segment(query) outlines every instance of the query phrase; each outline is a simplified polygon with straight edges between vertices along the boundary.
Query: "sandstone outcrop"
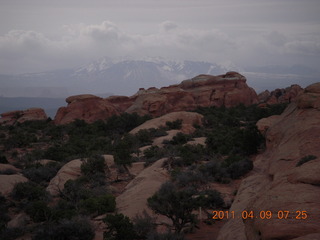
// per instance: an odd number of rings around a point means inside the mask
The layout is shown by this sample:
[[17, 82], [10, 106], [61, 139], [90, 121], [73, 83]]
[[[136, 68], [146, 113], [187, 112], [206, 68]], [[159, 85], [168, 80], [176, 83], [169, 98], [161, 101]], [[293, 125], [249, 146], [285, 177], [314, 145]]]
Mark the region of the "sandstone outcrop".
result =
[[125, 191], [121, 195], [116, 198], [116, 204], [119, 212], [131, 218], [135, 217], [137, 214], [141, 214], [144, 210], [151, 214], [152, 214], [151, 210], [147, 206], [147, 199], [153, 195], [160, 187], [163, 183], [169, 180], [169, 175], [166, 170], [162, 166], [163, 162], [167, 159], [160, 159], [150, 166], [141, 172], [126, 186]]
[[[239, 218], [232, 219], [226, 223], [220, 232], [218, 240], [240, 239], [249, 240], [262, 239], [266, 240], [277, 239], [316, 239], [320, 234], [319, 224], [320, 220], [320, 150], [319, 146], [320, 138], [320, 116], [319, 105], [320, 83], [309, 86], [296, 100], [296, 104], [292, 102], [276, 121], [271, 120], [266, 131], [266, 151], [256, 157], [252, 175], [243, 180], [231, 208]], [[252, 218], [242, 219], [241, 212], [245, 210], [252, 211], [256, 215]], [[317, 157], [301, 166], [296, 166], [301, 159], [310, 155]], [[271, 219], [262, 219], [259, 214], [263, 211], [271, 211], [272, 215]], [[281, 211], [290, 211], [287, 217], [281, 215]], [[306, 211], [304, 216], [301, 211]]]
[[9, 111], [11, 112], [2, 113], [1, 115], [0, 122], [0, 126], [1, 124], [6, 125], [13, 125], [17, 123], [21, 123], [27, 121], [41, 120], [45, 120], [48, 118], [46, 114], [43, 109], [39, 108], [32, 108], [25, 110]]
[[229, 72], [225, 74], [217, 76], [205, 75], [200, 75], [192, 79], [183, 81], [179, 84], [166, 87], [159, 89], [155, 88], [141, 89], [134, 95], [130, 97], [122, 96], [113, 96], [103, 99], [93, 95], [84, 95], [72, 96], [66, 99], [68, 105], [59, 109], [55, 117], [55, 124], [64, 124], [69, 123], [77, 119], [82, 119], [89, 123], [98, 120], [104, 120], [115, 114], [119, 114], [124, 112], [131, 113], [135, 112], [141, 115], [149, 114], [156, 117], [172, 112], [192, 110], [197, 107], [220, 106], [232, 107], [241, 103], [247, 105], [258, 103], [258, 97], [254, 90], [246, 85], [246, 78], [240, 74], [235, 72]]
[[207, 75], [200, 75], [192, 79], [183, 81], [178, 85], [173, 85], [159, 89], [153, 88], [146, 91], [141, 89], [137, 94], [137, 97], [133, 105], [126, 110], [128, 113], [137, 112], [140, 114], [150, 114], [153, 116], [160, 116], [170, 112], [192, 110], [197, 107], [220, 106], [232, 107], [241, 103], [247, 105], [258, 103], [258, 99], [255, 91], [247, 86], [245, 77], [238, 73], [234, 72], [229, 72], [224, 75], [215, 76]]
[[52, 178], [46, 190], [53, 196], [58, 196], [60, 193], [64, 188], [64, 184], [69, 180], [74, 180], [81, 176], [81, 166], [82, 162], [80, 159], [76, 159], [69, 162], [62, 167], [58, 172], [54, 178]]
[[194, 112], [187, 112], [181, 111], [183, 112], [177, 112], [169, 113], [160, 117], [149, 120], [142, 124], [136, 128], [130, 131], [131, 134], [135, 134], [141, 130], [146, 129], [156, 128], [156, 129], [161, 127], [162, 126], [166, 127], [166, 122], [172, 122], [180, 119], [182, 120], [182, 124], [181, 131], [185, 133], [190, 133], [194, 131], [194, 129], [193, 125], [202, 125], [202, 121], [203, 117], [202, 115]]
[[280, 103], [289, 103], [295, 101], [299, 94], [303, 92], [303, 88], [296, 84], [294, 84], [289, 87], [280, 89], [274, 89], [276, 90], [270, 92], [267, 90], [263, 92], [258, 95], [259, 101], [259, 102], [268, 104], [270, 105]]
[[6, 172], [16, 173], [21, 172], [21, 170], [17, 168], [10, 164], [4, 164], [0, 163], [0, 174]]
[[63, 107], [59, 108], [56, 115], [54, 120], [56, 124], [67, 124], [77, 119], [84, 120], [89, 123], [99, 120], [104, 120], [110, 117], [110, 116], [118, 114], [118, 112], [113, 104], [106, 100], [102, 98], [92, 95], [79, 95], [75, 96], [67, 97], [66, 102], [68, 103], [67, 107]]
[[28, 180], [28, 179], [21, 175], [15, 174], [11, 175], [0, 175], [0, 193], [5, 196], [8, 196], [12, 191], [15, 185], [16, 184], [22, 182], [27, 182]]

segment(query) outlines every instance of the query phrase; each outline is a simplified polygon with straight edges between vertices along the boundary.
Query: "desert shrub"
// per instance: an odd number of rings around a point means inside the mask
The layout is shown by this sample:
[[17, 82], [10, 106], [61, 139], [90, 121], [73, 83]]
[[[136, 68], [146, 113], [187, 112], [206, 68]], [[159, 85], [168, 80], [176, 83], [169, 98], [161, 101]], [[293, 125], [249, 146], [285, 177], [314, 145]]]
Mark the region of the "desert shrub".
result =
[[25, 211], [30, 217], [34, 222], [41, 222], [46, 221], [50, 219], [52, 214], [51, 209], [48, 207], [46, 202], [39, 200], [41, 201], [38, 201], [30, 202], [27, 206], [25, 210]]
[[89, 177], [97, 173], [97, 172], [102, 173], [104, 174], [106, 165], [103, 156], [99, 155], [95, 155], [95, 156], [89, 158], [83, 161], [81, 165], [81, 171], [84, 175]]
[[192, 226], [196, 223], [196, 219], [194, 214], [192, 213], [198, 206], [195, 198], [191, 197], [196, 193], [195, 189], [191, 188], [187, 188], [182, 190], [176, 188], [173, 183], [169, 182], [163, 184], [160, 188], [152, 197], [148, 198], [148, 205], [156, 214], [160, 214], [165, 216], [171, 219], [174, 228], [176, 233], [180, 233], [188, 224]]
[[105, 194], [100, 196], [95, 197], [91, 197], [87, 199], [83, 200], [81, 200], [79, 204], [82, 211], [83, 212], [90, 214], [96, 213], [99, 215], [109, 212], [113, 212], [115, 209], [116, 205], [115, 198], [113, 195], [109, 194]]
[[124, 214], [117, 214], [113, 215], [108, 215], [102, 220], [106, 223], [107, 227], [107, 231], [104, 232], [103, 237], [104, 235], [104, 240], [132, 240], [136, 239], [136, 233], [135, 233], [133, 224], [128, 217], [123, 215]]
[[74, 204], [63, 199], [60, 199], [57, 204], [53, 207], [51, 209], [51, 219], [55, 221], [59, 221], [63, 219], [71, 219], [78, 214], [77, 213], [76, 207]]
[[226, 169], [227, 168], [222, 167], [220, 163], [215, 160], [212, 160], [200, 166], [199, 165], [199, 170], [208, 180], [209, 181], [216, 181], [222, 183], [228, 183], [230, 178], [230, 176]]
[[202, 192], [199, 193], [199, 197], [197, 199], [198, 201], [198, 205], [204, 208], [210, 209], [214, 209], [223, 207], [224, 203], [224, 201], [222, 197], [221, 196], [220, 192], [213, 190], [209, 189], [211, 190], [206, 190]]
[[7, 222], [10, 220], [10, 218], [7, 213], [8, 213], [7, 202], [6, 198], [0, 193], [0, 234], [6, 227]]
[[46, 199], [47, 195], [47, 194], [44, 187], [40, 186], [33, 182], [25, 182], [21, 183], [17, 183], [14, 187], [12, 192], [11, 195], [13, 198], [14, 199], [20, 201], [24, 199], [28, 200], [29, 201], [43, 200]]
[[94, 230], [90, 223], [87, 219], [83, 218], [79, 218], [71, 220], [62, 220], [57, 223], [48, 222], [48, 223], [38, 227], [32, 239], [35, 240], [41, 240], [45, 239], [52, 240], [89, 240], [93, 239], [95, 235]]
[[144, 210], [142, 214], [137, 215], [133, 218], [134, 230], [136, 234], [138, 239], [147, 239], [148, 235], [156, 230], [156, 218], [151, 217], [148, 213]]
[[264, 140], [263, 136], [257, 128], [255, 124], [249, 124], [242, 130], [241, 139], [239, 139], [241, 142], [241, 151], [246, 155], [256, 154], [258, 152], [258, 148], [263, 144]]
[[206, 152], [204, 146], [200, 145], [201, 144], [195, 145], [185, 144], [187, 145], [179, 146], [178, 149], [178, 154], [181, 159], [182, 157], [185, 166], [188, 166], [194, 163], [198, 162], [202, 160], [206, 157]]
[[158, 155], [160, 148], [157, 146], [152, 146], [150, 147], [145, 150], [144, 150], [143, 154], [145, 158], [150, 159], [156, 157]]
[[171, 121], [167, 121], [166, 123], [166, 126], [170, 129], [181, 129], [183, 120], [182, 119], [178, 119], [174, 121], [169, 122]]
[[226, 169], [232, 179], [237, 179], [244, 175], [253, 169], [253, 164], [251, 160], [245, 158], [235, 162], [231, 163]]
[[1, 169], [0, 174], [5, 175], [12, 175], [17, 173], [17, 170], [13, 169], [9, 169], [11, 168], [3, 170], [2, 171]]
[[178, 133], [174, 136], [170, 142], [170, 144], [177, 145], [181, 145], [186, 143], [192, 139], [189, 135], [179, 132], [180, 133]]
[[5, 156], [1, 154], [0, 155], [0, 163], [4, 163], [4, 164], [8, 163], [6, 156]]
[[6, 149], [18, 148], [25, 147], [29, 146], [31, 142], [32, 143], [37, 142], [37, 138], [36, 135], [32, 133], [32, 134], [21, 131], [14, 133], [9, 135], [9, 137], [6, 141], [4, 145]]
[[201, 172], [197, 171], [183, 171], [174, 176], [174, 180], [177, 186], [181, 188], [184, 187], [191, 186], [196, 187], [200, 185], [200, 184], [204, 184], [206, 183], [206, 179], [204, 175]]
[[136, 127], [140, 125], [146, 121], [151, 119], [151, 116], [147, 115], [143, 116], [140, 116], [136, 113], [128, 114], [130, 113], [123, 113], [118, 116], [116, 115], [111, 116], [107, 121], [106, 125], [107, 132], [108, 130], [111, 134], [113, 133], [122, 134], [130, 131]]
[[0, 230], [0, 239], [7, 240], [13, 240], [18, 238], [24, 234], [25, 232], [25, 230], [21, 228], [6, 228], [1, 232]]
[[45, 182], [49, 182], [56, 174], [58, 172], [62, 165], [59, 163], [54, 162], [50, 162], [44, 165], [38, 164], [33, 164], [24, 169], [22, 173], [26, 177], [30, 180], [37, 183]]
[[307, 162], [308, 162], [317, 158], [316, 156], [312, 155], [308, 155], [300, 159], [298, 163], [297, 162], [296, 167], [300, 166]]
[[153, 136], [151, 134], [151, 130], [141, 129], [143, 130], [139, 130], [138, 133], [135, 134], [135, 138], [137, 139], [139, 147], [148, 146], [146, 145], [151, 145], [152, 143]]
[[81, 200], [84, 200], [90, 198], [92, 195], [91, 191], [85, 188], [83, 183], [82, 181], [81, 183], [82, 179], [77, 179], [75, 180], [69, 180], [65, 183], [64, 188], [61, 193], [61, 197], [66, 200], [72, 203], [77, 205]]

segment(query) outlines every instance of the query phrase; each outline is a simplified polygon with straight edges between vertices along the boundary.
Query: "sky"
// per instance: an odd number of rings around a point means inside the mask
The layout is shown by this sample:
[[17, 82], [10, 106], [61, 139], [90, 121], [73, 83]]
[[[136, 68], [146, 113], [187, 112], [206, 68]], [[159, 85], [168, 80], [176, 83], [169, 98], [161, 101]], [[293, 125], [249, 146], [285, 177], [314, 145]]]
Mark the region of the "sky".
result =
[[227, 63], [231, 62], [238, 66], [289, 65], [297, 64], [306, 65], [320, 70], [320, 0], [178, 0], [57, 0], [53, 1], [45, 0], [0, 0], [0, 74], [13, 74], [38, 72], [77, 67], [103, 57], [116, 58], [128, 56], [136, 58], [147, 57], [161, 57], [178, 60], [189, 60], [206, 61], [218, 63]]

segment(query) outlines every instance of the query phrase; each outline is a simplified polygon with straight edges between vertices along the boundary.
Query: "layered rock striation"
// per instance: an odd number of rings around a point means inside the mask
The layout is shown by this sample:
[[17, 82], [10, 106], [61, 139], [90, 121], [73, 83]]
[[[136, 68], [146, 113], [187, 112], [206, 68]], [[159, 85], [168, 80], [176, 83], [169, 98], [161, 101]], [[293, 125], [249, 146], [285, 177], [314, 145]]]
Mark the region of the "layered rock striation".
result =
[[130, 97], [120, 96], [114, 96], [104, 99], [91, 95], [80, 95], [67, 98], [68, 105], [59, 109], [55, 117], [55, 124], [65, 124], [73, 121], [76, 119], [82, 119], [88, 122], [92, 122], [98, 120], [103, 120], [115, 114], [119, 114], [124, 112], [133, 113], [135, 112], [141, 115], [149, 114], [156, 117], [172, 112], [192, 110], [198, 107], [221, 106], [231, 107], [240, 104], [250, 105], [258, 102], [258, 98], [256, 92], [246, 84], [246, 78], [240, 74], [235, 72], [229, 72], [225, 74], [217, 76], [205, 75], [200, 75], [192, 79], [183, 81], [179, 84], [161, 88], [162, 89], [150, 88], [146, 90], [142, 88], [134, 95]]
[[[253, 174], [243, 180], [230, 210], [235, 212], [236, 218], [228, 220], [220, 232], [218, 239], [223, 240], [238, 239], [249, 240], [262, 239], [266, 240], [277, 239], [320, 239], [320, 155], [320, 82], [306, 88], [302, 94], [297, 97], [296, 102], [289, 105], [282, 115], [268, 119], [262, 119], [258, 123], [265, 132], [266, 140], [266, 148], [265, 152], [257, 156], [254, 165]], [[252, 211], [255, 217], [243, 219], [240, 214], [244, 211]], [[263, 218], [263, 212], [270, 211], [272, 215], [271, 219]], [[297, 164], [304, 158], [310, 160], [301, 165]]]

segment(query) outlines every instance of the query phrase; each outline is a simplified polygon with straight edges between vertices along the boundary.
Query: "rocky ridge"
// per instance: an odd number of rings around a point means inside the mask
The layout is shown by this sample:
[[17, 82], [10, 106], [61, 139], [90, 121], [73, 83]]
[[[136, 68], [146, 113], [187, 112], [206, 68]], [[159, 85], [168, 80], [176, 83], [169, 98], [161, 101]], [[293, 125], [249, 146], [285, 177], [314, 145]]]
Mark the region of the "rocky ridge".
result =
[[13, 125], [17, 123], [21, 123], [26, 121], [35, 120], [45, 120], [48, 118], [46, 114], [43, 109], [39, 108], [29, 108], [31, 109], [13, 111], [7, 112], [1, 114], [0, 123], [0, 125]]
[[197, 107], [220, 106], [232, 107], [241, 103], [248, 105], [258, 103], [258, 97], [254, 90], [246, 85], [246, 78], [237, 72], [229, 72], [225, 74], [217, 76], [205, 75], [200, 75], [192, 79], [183, 81], [179, 84], [161, 88], [150, 88], [146, 90], [142, 88], [134, 95], [130, 97], [120, 96], [113, 96], [105, 99], [97, 97], [93, 95], [78, 95], [67, 98], [68, 106], [59, 108], [54, 120], [56, 124], [67, 124], [77, 119], [81, 119], [87, 122], [92, 122], [98, 120], [103, 120], [115, 114], [119, 114], [124, 112], [131, 113], [135, 112], [141, 115], [149, 114], [156, 117], [172, 112], [192, 110]]
[[[320, 135], [320, 82], [306, 88], [302, 94], [298, 96], [296, 102], [289, 105], [282, 115], [268, 119], [262, 119], [256, 124], [264, 129], [266, 140], [266, 151], [256, 157], [252, 175], [246, 178], [242, 182], [230, 211], [235, 211], [236, 216], [241, 216], [242, 211], [252, 211], [257, 217], [245, 219], [240, 218], [230, 219], [221, 230], [218, 239], [220, 240], [241, 239], [245, 240], [266, 239], [319, 239], [320, 205], [320, 153], [319, 149]], [[272, 211], [272, 219], [263, 219], [258, 216], [263, 211]], [[296, 165], [301, 159], [310, 156], [314, 158], [300, 166]], [[280, 212], [289, 211], [288, 216], [283, 219], [278, 218]], [[306, 211], [303, 219], [299, 214]]]
[[265, 103], [270, 105], [272, 104], [293, 102], [303, 90], [299, 85], [295, 84], [289, 87], [280, 89], [276, 89], [270, 92], [271, 91], [266, 90], [263, 92], [259, 94], [258, 93], [259, 102]]

